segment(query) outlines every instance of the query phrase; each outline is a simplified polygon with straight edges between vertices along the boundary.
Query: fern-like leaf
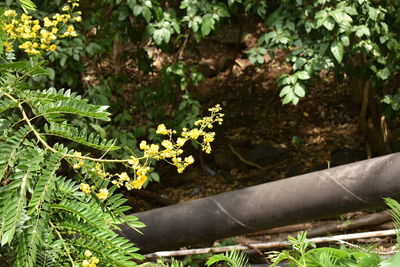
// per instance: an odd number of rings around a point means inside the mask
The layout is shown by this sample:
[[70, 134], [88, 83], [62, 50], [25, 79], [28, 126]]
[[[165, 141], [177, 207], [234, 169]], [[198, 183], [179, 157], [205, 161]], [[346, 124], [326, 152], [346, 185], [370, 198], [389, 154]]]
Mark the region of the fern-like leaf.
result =
[[39, 177], [34, 190], [32, 196], [28, 205], [29, 210], [28, 211], [28, 215], [32, 215], [34, 213], [40, 213], [42, 209], [49, 210], [45, 207], [42, 206], [45, 204], [50, 204], [52, 196], [52, 192], [55, 188], [54, 186], [56, 178], [56, 172], [59, 168], [61, 158], [59, 154], [53, 154], [46, 163], [46, 167], [43, 171], [41, 176]]
[[36, 10], [37, 7], [36, 6], [31, 0], [19, 0], [20, 3], [23, 10], [27, 13], [28, 11], [32, 11]]
[[218, 254], [211, 257], [207, 260], [206, 265], [209, 266], [217, 262], [222, 261], [226, 262], [229, 266], [234, 267], [241, 267], [246, 266], [248, 262], [248, 258], [246, 254], [242, 251], [234, 250], [230, 251], [223, 254]]
[[16, 249], [17, 254], [15, 263], [13, 264], [17, 267], [36, 267], [36, 260], [38, 249], [44, 242], [43, 238], [45, 233], [49, 231], [49, 228], [47, 222], [49, 221], [49, 217], [44, 214], [40, 214], [43, 216], [38, 216], [28, 220], [26, 224], [27, 226], [21, 234], [18, 241], [18, 245]]
[[30, 130], [28, 127], [21, 127], [16, 131], [11, 134], [6, 140], [0, 143], [0, 181], [3, 179], [8, 167], [13, 167], [18, 158], [18, 156], [21, 151], [21, 146], [27, 135], [29, 134]]
[[1, 113], [9, 109], [14, 108], [18, 105], [18, 103], [9, 99], [3, 99], [1, 100], [0, 101], [0, 113]]
[[113, 140], [109, 140], [101, 139], [100, 136], [93, 133], [89, 134], [87, 132], [85, 129], [81, 130], [75, 127], [71, 126], [65, 122], [61, 124], [51, 123], [50, 126], [47, 123], [44, 128], [46, 133], [67, 139], [81, 144], [101, 150], [106, 151], [111, 151], [119, 149], [120, 147], [114, 145], [115, 141]]
[[22, 98], [31, 103], [36, 103], [34, 104], [43, 103], [50, 103], [56, 101], [72, 99], [80, 100], [83, 98], [79, 95], [78, 95], [70, 90], [61, 89], [57, 90], [54, 88], [48, 88], [50, 89], [39, 91], [33, 91], [25, 90], [22, 92], [18, 92], [18, 97]]
[[107, 106], [103, 106], [88, 104], [88, 101], [86, 99], [82, 100], [74, 99], [63, 100], [55, 101], [51, 103], [47, 104], [40, 103], [35, 106], [39, 113], [36, 115], [41, 115], [45, 117], [49, 121], [56, 122], [60, 120], [60, 114], [70, 114], [97, 119], [105, 121], [109, 121], [110, 113], [105, 111], [108, 107]]
[[81, 219], [85, 222], [92, 226], [101, 228], [105, 229], [107, 225], [104, 223], [106, 220], [111, 221], [109, 217], [102, 213], [100, 209], [94, 205], [92, 205], [85, 203], [73, 200], [62, 200], [60, 203], [52, 204], [51, 207], [53, 210], [64, 211], [74, 215]]
[[44, 63], [44, 61], [38, 63], [34, 65], [31, 65], [30, 62], [26, 61], [16, 61], [18, 62], [6, 63], [0, 64], [0, 71], [8, 71], [17, 72], [25, 75], [28, 76], [44, 74], [47, 72], [41, 67]]
[[[28, 179], [30, 175], [29, 171], [25, 172], [19, 172], [14, 174], [13, 177], [14, 181], [9, 185], [10, 190], [8, 193], [8, 197], [3, 206], [1, 217], [1, 227], [0, 231], [1, 241], [1, 246], [11, 242], [13, 240], [15, 232], [17, 228], [21, 223], [21, 219], [25, 212], [26, 200], [26, 193], [28, 185]], [[17, 190], [13, 190], [14, 188], [18, 188]]]
[[391, 210], [389, 211], [393, 221], [396, 229], [397, 243], [400, 244], [400, 203], [395, 200], [391, 198], [385, 198], [385, 203], [389, 206]]

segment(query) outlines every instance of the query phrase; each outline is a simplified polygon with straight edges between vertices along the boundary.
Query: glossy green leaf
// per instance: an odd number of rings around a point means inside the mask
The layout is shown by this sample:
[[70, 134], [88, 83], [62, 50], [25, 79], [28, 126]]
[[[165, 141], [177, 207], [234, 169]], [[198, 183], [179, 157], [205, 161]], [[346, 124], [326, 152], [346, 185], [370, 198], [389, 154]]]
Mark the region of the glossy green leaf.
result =
[[339, 41], [334, 41], [331, 46], [331, 51], [336, 60], [340, 63], [341, 62], [343, 58], [344, 48], [343, 43]]

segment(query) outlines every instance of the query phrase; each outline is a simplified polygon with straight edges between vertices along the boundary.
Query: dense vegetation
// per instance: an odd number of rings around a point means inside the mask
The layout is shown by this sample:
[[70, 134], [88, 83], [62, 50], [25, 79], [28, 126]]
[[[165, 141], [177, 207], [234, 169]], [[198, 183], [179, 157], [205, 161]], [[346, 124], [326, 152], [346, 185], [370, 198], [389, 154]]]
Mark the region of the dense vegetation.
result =
[[[378, 1], [360, 0], [355, 1], [321, 0], [311, 2], [298, 0], [272, 1], [229, 0], [225, 1], [203, 0], [163, 1], [142, 0], [62, 1], [37, 1], [36, 5], [29, 0], [14, 1], [8, 0], [0, 4], [0, 214], [0, 253], [8, 264], [16, 266], [134, 266], [143, 259], [133, 244], [115, 233], [124, 222], [137, 230], [143, 226], [135, 217], [126, 215], [130, 209], [118, 188], [139, 189], [160, 178], [154, 167], [157, 161], [163, 160], [176, 167], [179, 174], [195, 160], [184, 152], [190, 145], [210, 154], [215, 135], [213, 125], [222, 123], [221, 105], [208, 109], [212, 115], [201, 118], [201, 107], [191, 90], [204, 79], [198, 65], [185, 62], [184, 55], [187, 48], [217, 33], [223, 24], [230, 23], [239, 29], [243, 20], [250, 18], [261, 23], [257, 44], [247, 51], [249, 61], [258, 66], [265, 63], [266, 54], [272, 59], [277, 51], [282, 51], [292, 69], [277, 80], [283, 104], [298, 104], [307, 94], [309, 82], [331, 74], [335, 81], [350, 83], [355, 103], [359, 104], [359, 126], [368, 147], [375, 154], [386, 154], [398, 150], [397, 136], [394, 130], [400, 104], [398, 86], [400, 53], [400, 2], [395, 0]], [[372, 252], [327, 249], [307, 251], [309, 244], [303, 234], [292, 240], [294, 251], [275, 254], [277, 260], [287, 259], [301, 266], [337, 266], [338, 262], [345, 262], [349, 266], [395, 266], [398, 256], [385, 261]], [[223, 260], [232, 266], [242, 266], [246, 260], [239, 252], [211, 257], [209, 264]], [[130, 105], [122, 88], [128, 84], [136, 84], [135, 94], [136, 104]], [[166, 61], [156, 69], [150, 51], [165, 53]], [[389, 199], [397, 223], [399, 218], [398, 205]], [[145, 116], [141, 122], [135, 120], [134, 111]], [[244, 29], [240, 29], [236, 42], [239, 46]], [[129, 73], [127, 62], [135, 65]], [[109, 110], [115, 114], [111, 122]]]

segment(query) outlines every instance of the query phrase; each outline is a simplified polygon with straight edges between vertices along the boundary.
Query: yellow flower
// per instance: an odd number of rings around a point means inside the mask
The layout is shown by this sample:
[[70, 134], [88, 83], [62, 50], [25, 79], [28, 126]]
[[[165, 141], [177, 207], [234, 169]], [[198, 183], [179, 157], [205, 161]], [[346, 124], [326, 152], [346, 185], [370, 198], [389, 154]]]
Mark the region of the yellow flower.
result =
[[138, 169], [136, 174], [139, 176], [145, 176], [147, 173], [149, 169], [150, 168], [142, 168]]
[[90, 185], [89, 185], [85, 183], [81, 183], [80, 186], [80, 190], [84, 192], [86, 194], [90, 194], [91, 192], [91, 190]]
[[82, 21], [82, 20], [81, 16], [77, 16], [73, 19], [78, 22]]
[[130, 179], [130, 178], [126, 172], [123, 172], [118, 175], [119, 176], [119, 180], [122, 182], [131, 180]]
[[133, 168], [135, 169], [139, 167], [139, 159], [134, 156], [131, 156], [129, 160], [128, 159], [128, 163], [132, 165], [132, 169]]
[[32, 27], [32, 31], [34, 32], [38, 32], [41, 28], [40, 25], [35, 25]]
[[179, 137], [177, 139], [177, 145], [180, 146], [180, 147], [184, 145], [187, 140], [187, 138], [183, 138]]
[[143, 175], [142, 176], [138, 176], [136, 180], [133, 183], [133, 187], [136, 189], [141, 189], [143, 185], [147, 180], [147, 176]]
[[147, 145], [147, 142], [143, 140], [143, 142], [142, 140], [139, 146], [140, 149], [142, 150], [146, 149]]
[[83, 260], [82, 265], [82, 267], [90, 267], [91, 264], [90, 263], [88, 260]]
[[208, 143], [213, 142], [214, 140], [215, 133], [213, 132], [209, 132], [211, 133], [207, 133], [204, 137], [204, 141]]
[[53, 44], [51, 46], [50, 44], [49, 50], [51, 51], [55, 51], [57, 47], [57, 45]]
[[100, 262], [100, 260], [96, 257], [92, 257], [91, 259], [91, 263], [92, 263], [96, 264]]
[[24, 13], [21, 15], [21, 20], [24, 21], [29, 21], [31, 18], [31, 16], [29, 16]]
[[149, 153], [154, 153], [152, 154], [158, 153], [159, 147], [159, 146], [155, 144], [151, 144], [149, 149], [148, 150]]
[[169, 132], [164, 124], [159, 124], [161, 125], [158, 125], [156, 132], [158, 134], [163, 135], [167, 135]]
[[185, 158], [185, 162], [190, 165], [191, 164], [195, 163], [194, 162], [194, 160], [193, 156], [189, 156]]
[[12, 52], [13, 50], [13, 48], [12, 43], [10, 43], [6, 41], [4, 41], [3, 44], [4, 47], [7, 52]]
[[173, 145], [171, 141], [167, 140], [163, 140], [161, 143], [162, 146], [168, 149], [173, 149]]
[[68, 25], [67, 31], [70, 33], [74, 32], [75, 28], [74, 30], [74, 26], [70, 25], [69, 27]]
[[53, 25], [55, 22], [55, 25], [54, 26], [58, 24], [58, 22], [62, 22], [63, 20], [62, 16], [58, 13], [57, 13], [52, 17], [54, 21]]
[[15, 10], [9, 9], [10, 10], [6, 10], [4, 13], [4, 16], [9, 17], [13, 17], [17, 16], [17, 14]]
[[46, 16], [43, 20], [44, 24], [45, 27], [49, 27], [53, 26], [53, 22], [47, 17]]
[[105, 188], [101, 189], [100, 188], [99, 193], [96, 193], [96, 195], [99, 200], [103, 200], [107, 199], [107, 198], [109, 194], [108, 190]]
[[66, 5], [62, 8], [62, 11], [69, 11], [70, 10], [70, 6]]
[[92, 256], [92, 252], [90, 250], [86, 250], [84, 253], [85, 257], [87, 257], [88, 258]]

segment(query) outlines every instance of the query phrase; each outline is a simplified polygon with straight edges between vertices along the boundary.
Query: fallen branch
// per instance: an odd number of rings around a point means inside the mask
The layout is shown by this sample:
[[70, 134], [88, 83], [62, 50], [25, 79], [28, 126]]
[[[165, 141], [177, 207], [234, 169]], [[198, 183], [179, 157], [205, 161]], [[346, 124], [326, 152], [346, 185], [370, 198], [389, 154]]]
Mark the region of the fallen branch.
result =
[[307, 231], [307, 235], [310, 237], [320, 236], [329, 233], [338, 232], [346, 230], [354, 229], [367, 226], [382, 224], [387, 222], [391, 220], [391, 217], [388, 211], [383, 211], [383, 212], [371, 214], [355, 219], [330, 225], [323, 225]]
[[[143, 255], [147, 258], [167, 257], [178, 256], [184, 256], [198, 254], [215, 253], [219, 253], [234, 250], [241, 250], [250, 251], [275, 248], [283, 247], [292, 245], [287, 241], [278, 241], [274, 242], [267, 242], [257, 243], [246, 245], [241, 245], [218, 247], [214, 247], [194, 249], [186, 249], [171, 251], [161, 251]], [[390, 236], [395, 235], [397, 230], [393, 229], [389, 230], [358, 233], [338, 235], [326, 237], [321, 237], [311, 238], [308, 240], [314, 243], [319, 243], [338, 242], [343, 244], [347, 244], [346, 240], [351, 240], [367, 238], [375, 237], [379, 237]]]
[[[384, 211], [378, 213], [370, 214], [360, 217], [356, 219], [338, 222], [332, 221], [321, 221], [314, 223], [308, 223], [298, 224], [280, 227], [275, 228], [250, 234], [249, 236], [260, 235], [274, 234], [278, 234], [288, 232], [288, 233], [302, 231], [307, 231], [307, 236], [310, 237], [322, 236], [328, 233], [340, 232], [341, 231], [355, 229], [367, 226], [373, 226], [383, 224], [387, 222], [391, 221], [391, 217], [388, 211]], [[282, 235], [277, 238], [269, 241], [281, 241], [287, 239], [288, 234]], [[393, 227], [388, 228], [392, 229]]]

